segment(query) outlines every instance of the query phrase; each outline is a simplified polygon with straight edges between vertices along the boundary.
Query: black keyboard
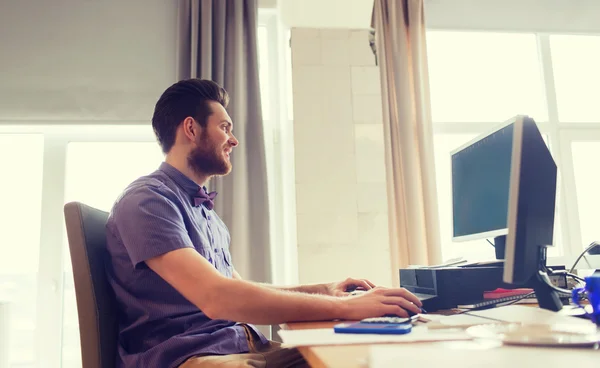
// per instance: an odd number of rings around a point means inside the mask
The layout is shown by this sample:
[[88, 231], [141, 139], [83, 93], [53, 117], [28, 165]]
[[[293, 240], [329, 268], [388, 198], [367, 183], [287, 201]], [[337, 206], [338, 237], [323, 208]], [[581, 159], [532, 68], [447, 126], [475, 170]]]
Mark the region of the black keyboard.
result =
[[[536, 298], [535, 293], [529, 293], [527, 294], [515, 295], [486, 300], [478, 302], [472, 304], [460, 305], [457, 306], [458, 309], [484, 309], [494, 307], [500, 304], [511, 302], [516, 302], [523, 299], [527, 299]], [[572, 295], [565, 293], [558, 293], [560, 298], [567, 298]]]

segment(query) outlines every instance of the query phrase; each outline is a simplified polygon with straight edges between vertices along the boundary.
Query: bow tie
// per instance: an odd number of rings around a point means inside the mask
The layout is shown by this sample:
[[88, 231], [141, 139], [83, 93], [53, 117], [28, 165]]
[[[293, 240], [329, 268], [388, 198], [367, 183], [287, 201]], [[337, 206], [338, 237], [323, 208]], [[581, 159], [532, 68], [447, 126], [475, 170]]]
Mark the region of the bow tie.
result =
[[194, 195], [194, 206], [197, 206], [204, 205], [207, 209], [212, 210], [214, 207], [214, 203], [213, 201], [217, 194], [217, 192], [213, 192], [207, 193], [205, 188], [201, 187], [203, 188], [200, 188], [196, 195]]

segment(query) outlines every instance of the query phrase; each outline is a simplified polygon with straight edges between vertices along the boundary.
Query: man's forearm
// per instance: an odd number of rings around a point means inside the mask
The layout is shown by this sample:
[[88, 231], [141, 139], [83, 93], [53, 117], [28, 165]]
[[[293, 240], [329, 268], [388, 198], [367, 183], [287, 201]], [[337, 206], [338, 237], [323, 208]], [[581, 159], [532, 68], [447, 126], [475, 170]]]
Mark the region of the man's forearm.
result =
[[283, 291], [296, 292], [300, 293], [330, 295], [326, 285], [324, 284], [299, 285], [295, 286], [278, 286], [267, 284], [260, 284], [263, 286], [273, 289]]
[[[283, 291], [287, 291], [304, 293], [311, 294], [318, 294], [329, 295], [330, 293], [326, 285], [324, 284], [299, 285], [295, 286], [278, 286], [270, 284], [263, 283], [259, 283], [259, 285], [273, 289]], [[242, 280], [242, 277], [234, 269], [233, 274], [234, 279]]]
[[291, 321], [327, 320], [341, 317], [345, 314], [342, 301], [337, 298], [323, 295], [314, 295], [310, 293], [301, 293], [294, 291], [279, 289], [241, 280], [231, 279], [224, 279], [220, 288], [221, 292], [216, 292], [212, 295], [211, 310], [204, 311], [212, 319], [222, 319], [259, 324], [273, 324]]

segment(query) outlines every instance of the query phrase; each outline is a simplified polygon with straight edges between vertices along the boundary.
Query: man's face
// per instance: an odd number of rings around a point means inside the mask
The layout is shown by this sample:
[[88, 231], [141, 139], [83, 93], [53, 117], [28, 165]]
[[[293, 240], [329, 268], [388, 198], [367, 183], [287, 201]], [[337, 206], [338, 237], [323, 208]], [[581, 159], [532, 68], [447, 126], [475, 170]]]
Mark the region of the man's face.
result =
[[198, 137], [194, 147], [188, 156], [188, 163], [192, 169], [199, 173], [206, 175], [226, 175], [231, 171], [232, 167], [230, 157], [233, 147], [237, 146], [239, 142], [233, 135], [231, 119], [223, 106], [216, 102], [209, 102], [213, 114], [208, 117], [206, 126], [201, 128], [201, 133]]

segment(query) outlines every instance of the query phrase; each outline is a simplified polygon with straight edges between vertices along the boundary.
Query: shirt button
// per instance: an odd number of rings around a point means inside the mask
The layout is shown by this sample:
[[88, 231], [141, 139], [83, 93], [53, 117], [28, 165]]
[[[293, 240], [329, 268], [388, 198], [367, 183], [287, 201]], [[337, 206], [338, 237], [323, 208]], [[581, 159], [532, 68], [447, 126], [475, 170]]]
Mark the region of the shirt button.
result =
[[207, 219], [210, 220], [211, 220], [211, 216], [209, 215], [207, 215]]

